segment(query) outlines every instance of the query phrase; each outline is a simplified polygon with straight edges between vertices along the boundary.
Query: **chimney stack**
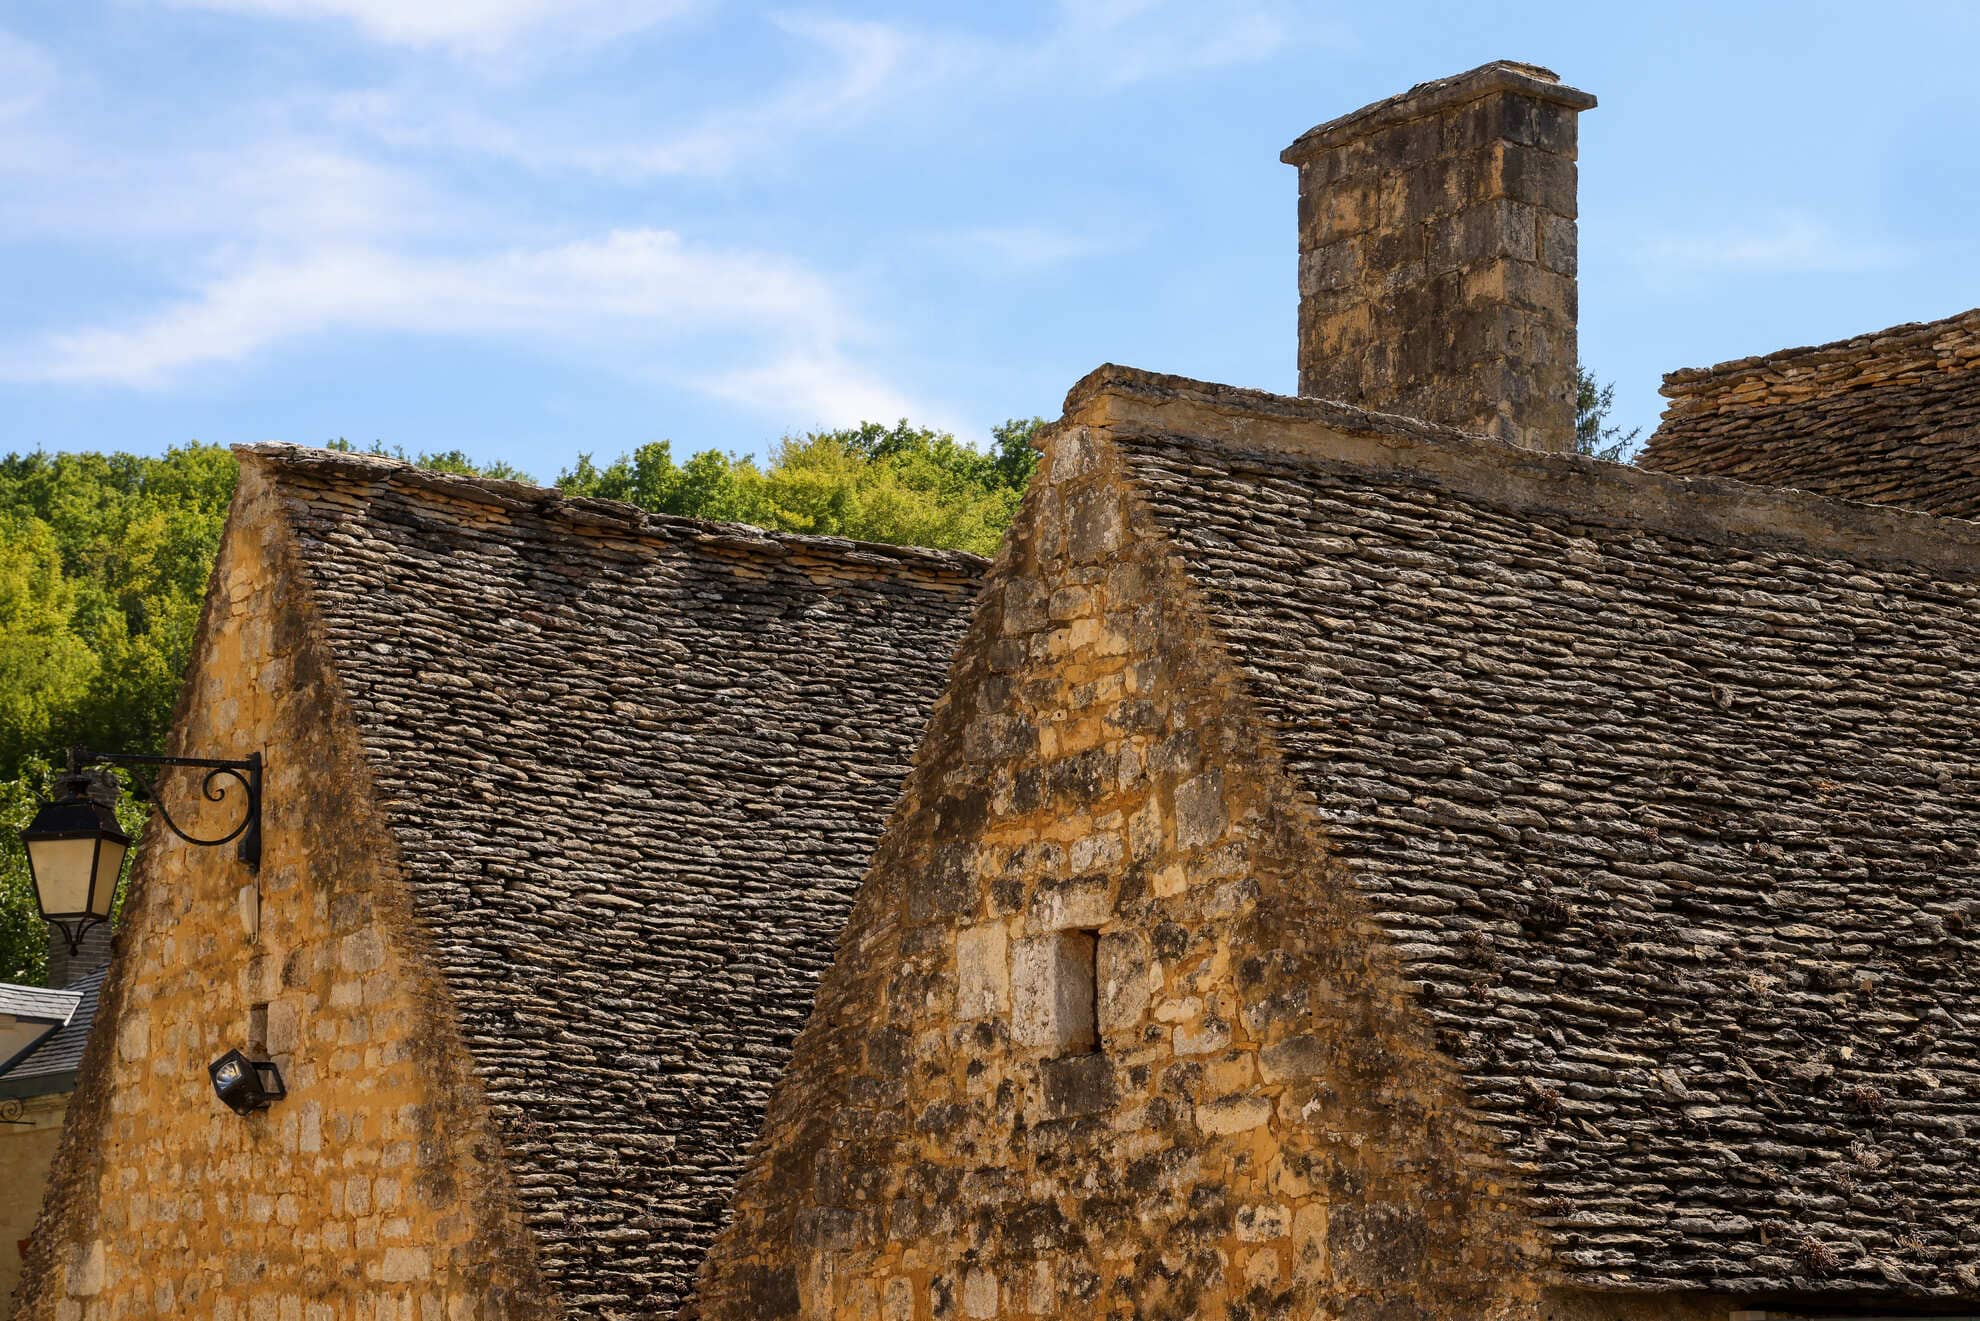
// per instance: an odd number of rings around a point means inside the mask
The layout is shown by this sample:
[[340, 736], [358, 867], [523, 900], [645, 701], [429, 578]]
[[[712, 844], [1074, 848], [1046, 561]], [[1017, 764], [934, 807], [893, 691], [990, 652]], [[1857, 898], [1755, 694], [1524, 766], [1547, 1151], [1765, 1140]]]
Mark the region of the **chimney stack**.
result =
[[52, 926], [48, 927], [47, 968], [46, 985], [55, 989], [67, 988], [108, 962], [111, 956], [113, 933], [108, 923], [93, 926], [84, 933], [75, 952], [71, 952], [67, 939]]
[[1535, 450], [1573, 450], [1577, 354], [1576, 221], [1576, 116], [1597, 101], [1537, 66], [1502, 61], [1425, 84], [1314, 128], [1285, 149], [1281, 160], [1299, 167], [1300, 237], [1299, 393], [1482, 432]]

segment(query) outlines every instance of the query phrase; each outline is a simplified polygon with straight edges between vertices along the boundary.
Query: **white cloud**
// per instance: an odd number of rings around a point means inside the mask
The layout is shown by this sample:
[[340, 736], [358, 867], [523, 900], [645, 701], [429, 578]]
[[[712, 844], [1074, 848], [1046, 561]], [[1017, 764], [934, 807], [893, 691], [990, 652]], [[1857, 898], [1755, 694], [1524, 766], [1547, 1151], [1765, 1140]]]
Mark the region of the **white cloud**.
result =
[[1692, 273], [1739, 272], [1778, 274], [1855, 272], [1895, 266], [1901, 255], [1877, 241], [1845, 237], [1827, 225], [1804, 216], [1785, 215], [1763, 225], [1739, 226], [1708, 234], [1666, 236], [1651, 241], [1644, 250], [1644, 260], [1654, 269]]
[[1254, 4], [1169, 6], [1157, 0], [1063, 0], [1061, 22], [1026, 58], [1027, 72], [1080, 79], [1093, 86], [1116, 89], [1157, 78], [1263, 60], [1280, 50], [1293, 38], [1292, 26], [1275, 8]]
[[1120, 236], [1109, 239], [1092, 234], [1077, 233], [1048, 225], [1017, 224], [1005, 226], [978, 227], [961, 231], [953, 236], [953, 244], [976, 258], [988, 258], [1008, 268], [1019, 270], [1036, 270], [1107, 252], [1122, 246]]
[[468, 220], [467, 209], [403, 167], [371, 161], [314, 140], [268, 139], [232, 149], [200, 149], [177, 154], [131, 153], [46, 138], [34, 159], [0, 160], [0, 223], [15, 234], [47, 234], [69, 239], [99, 237], [121, 240], [202, 239], [236, 245], [304, 247], [316, 244], [438, 231], [458, 232]]
[[333, 120], [393, 146], [482, 155], [549, 172], [576, 170], [622, 179], [721, 175], [760, 157], [886, 114], [954, 114], [988, 102], [1038, 96], [1077, 97], [1114, 92], [1136, 83], [1268, 58], [1293, 39], [1293, 28], [1270, 8], [1254, 4], [1207, 7], [1148, 0], [1109, 0], [1105, 3], [1065, 3], [1047, 29], [1027, 40], [988, 40], [960, 32], [874, 21], [783, 15], [772, 22], [802, 45], [802, 58], [818, 64], [740, 103], [711, 110], [676, 130], [603, 140], [589, 123], [581, 132], [551, 126], [519, 128], [510, 114], [482, 112], [463, 102], [461, 90], [374, 89], [340, 96], [329, 107]]
[[208, 282], [188, 298], [136, 321], [55, 333], [34, 348], [7, 353], [0, 375], [25, 380], [147, 388], [168, 387], [203, 369], [240, 362], [285, 343], [329, 333], [393, 333], [545, 343], [738, 404], [787, 424], [843, 424], [862, 419], [932, 415], [854, 360], [845, 343], [859, 328], [829, 284], [790, 262], [765, 254], [696, 247], [670, 231], [643, 228], [547, 247], [515, 249], [471, 258], [425, 258], [360, 246], [327, 248], [298, 257], [257, 259]]
[[560, 40], [599, 41], [660, 22], [685, 8], [681, 0], [166, 0], [175, 6], [296, 20], [339, 20], [348, 22], [373, 41], [415, 47], [450, 47], [464, 51], [491, 52], [546, 33]]
[[[0, 206], [0, 228], [21, 236], [98, 244], [184, 291], [142, 310], [101, 316], [15, 341], [0, 358], [0, 375], [19, 380], [136, 388], [181, 386], [306, 338], [365, 333], [501, 339], [701, 392], [792, 423], [906, 416], [943, 421], [872, 369], [871, 343], [838, 288], [795, 261], [767, 252], [694, 243], [668, 228], [628, 228], [571, 242], [612, 222], [578, 218], [590, 202], [478, 167], [476, 158], [620, 181], [724, 174], [871, 118], [987, 115], [1018, 97], [1084, 97], [1197, 68], [1261, 58], [1288, 39], [1288, 29], [1255, 3], [1213, 12], [1174, 0], [1066, 5], [1027, 39], [988, 39], [963, 30], [801, 15], [772, 19], [797, 51], [794, 73], [765, 80], [749, 97], [650, 132], [598, 127], [650, 123], [635, 107], [519, 93], [449, 59], [402, 62], [410, 81], [356, 93], [306, 87], [277, 99], [139, 126], [137, 103], [101, 102], [57, 78], [52, 61], [0, 32], [0, 126]], [[699, 0], [152, 0], [239, 15], [347, 23], [374, 40], [426, 52], [497, 55], [526, 70], [543, 49], [659, 22]], [[1120, 242], [1023, 221], [944, 238], [1014, 269], [1048, 267]]]
[[828, 427], [866, 420], [887, 421], [912, 416], [918, 423], [956, 432], [958, 427], [929, 406], [915, 402], [835, 349], [795, 349], [752, 367], [717, 374], [687, 383], [703, 392], [775, 418], [788, 428]]
[[0, 124], [23, 118], [39, 107], [57, 84], [57, 69], [53, 59], [38, 47], [5, 31], [0, 29]]
[[902, 30], [881, 23], [785, 18], [778, 25], [824, 50], [833, 65], [827, 73], [800, 78], [772, 94], [740, 107], [713, 115], [682, 132], [653, 141], [582, 149], [564, 155], [569, 163], [603, 173], [636, 177], [660, 175], [721, 173], [766, 145], [783, 138], [819, 130], [859, 115], [883, 97], [911, 67], [916, 78], [929, 74], [926, 56]]
[[756, 254], [692, 248], [668, 230], [626, 230], [596, 239], [469, 258], [424, 259], [367, 247], [328, 248], [299, 258], [256, 259], [211, 281], [189, 298], [130, 325], [96, 327], [49, 336], [42, 353], [16, 357], [13, 373], [48, 380], [158, 387], [203, 364], [238, 361], [283, 341], [332, 330], [586, 340], [622, 335], [647, 343], [675, 342], [718, 331], [806, 340], [826, 339], [845, 318], [835, 296], [821, 281], [790, 264]]
[[563, 125], [553, 112], [546, 123], [521, 127], [510, 113], [485, 113], [474, 106], [472, 93], [459, 88], [374, 88], [333, 97], [326, 112], [334, 123], [396, 148], [486, 156], [545, 172], [580, 171], [623, 180], [723, 174], [776, 145], [844, 126], [898, 93], [905, 82], [933, 76], [933, 51], [893, 25], [818, 18], [777, 18], [777, 27], [804, 43], [807, 59], [823, 56], [825, 67], [809, 70], [745, 103], [706, 112], [680, 128], [645, 136], [616, 138], [598, 133], [595, 124]]

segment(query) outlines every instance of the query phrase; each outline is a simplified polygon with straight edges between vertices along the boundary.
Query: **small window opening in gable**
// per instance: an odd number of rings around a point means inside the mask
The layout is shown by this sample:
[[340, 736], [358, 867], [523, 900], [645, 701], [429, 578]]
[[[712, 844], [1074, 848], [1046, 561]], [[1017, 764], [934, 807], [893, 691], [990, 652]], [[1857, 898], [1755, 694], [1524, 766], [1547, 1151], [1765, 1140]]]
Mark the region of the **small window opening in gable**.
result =
[[1067, 1054], [1094, 1053], [1099, 1047], [1097, 1018], [1098, 994], [1098, 930], [1075, 929], [1061, 933], [1060, 993], [1064, 1001], [1060, 1016], [1063, 1026], [1062, 1049]]
[[1073, 928], [1023, 939], [1012, 949], [1013, 1031], [1018, 1043], [1058, 1056], [1094, 1053], [1098, 1048], [1098, 930]]

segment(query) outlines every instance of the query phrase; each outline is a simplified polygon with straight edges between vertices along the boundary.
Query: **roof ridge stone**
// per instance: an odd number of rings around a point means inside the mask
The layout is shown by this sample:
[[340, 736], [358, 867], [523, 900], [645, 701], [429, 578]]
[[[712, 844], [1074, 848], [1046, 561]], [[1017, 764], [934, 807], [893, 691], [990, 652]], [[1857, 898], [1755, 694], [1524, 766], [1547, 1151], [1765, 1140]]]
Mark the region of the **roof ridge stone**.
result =
[[989, 564], [988, 559], [970, 552], [765, 529], [749, 524], [658, 513], [628, 502], [589, 496], [568, 496], [557, 488], [509, 479], [469, 476], [426, 469], [396, 458], [331, 450], [285, 442], [259, 442], [232, 446], [235, 456], [326, 480], [385, 481], [397, 489], [425, 493], [512, 510], [527, 510], [568, 523], [579, 529], [622, 532], [781, 555], [800, 550], [840, 555], [867, 563], [897, 562], [903, 565], [940, 565], [976, 574]]
[[1820, 344], [1783, 348], [1769, 353], [1727, 360], [1708, 367], [1680, 368], [1664, 374], [1659, 394], [1676, 400], [1700, 393], [1706, 387], [1722, 387], [1757, 373], [1807, 362], [1814, 364], [1902, 361], [1907, 358], [1945, 360], [1948, 354], [1915, 352], [1921, 348], [1929, 350], [1950, 331], [1977, 337], [1972, 352], [1951, 354], [1951, 358], [1962, 364], [1980, 367], [1980, 306], [1932, 321], [1909, 322]]
[[1864, 561], [1917, 563], [1963, 578], [1980, 577], [1980, 523], [1723, 478], [1678, 476], [1576, 455], [1541, 453], [1492, 438], [1326, 400], [1280, 395], [1107, 364], [1084, 376], [1066, 396], [1066, 423], [1156, 431], [1240, 450], [1261, 450], [1344, 465], [1413, 469], [1465, 491], [1521, 506], [1560, 510], [1613, 524], [1730, 540], [1786, 540]]

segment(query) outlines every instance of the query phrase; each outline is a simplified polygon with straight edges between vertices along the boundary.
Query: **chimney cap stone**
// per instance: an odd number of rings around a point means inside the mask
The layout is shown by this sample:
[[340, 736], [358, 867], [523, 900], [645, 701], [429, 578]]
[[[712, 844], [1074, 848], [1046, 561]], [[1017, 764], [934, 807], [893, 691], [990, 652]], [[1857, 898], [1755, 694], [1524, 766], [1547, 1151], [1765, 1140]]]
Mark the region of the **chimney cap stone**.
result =
[[1514, 92], [1579, 111], [1595, 107], [1596, 96], [1561, 83], [1556, 73], [1538, 65], [1500, 59], [1459, 74], [1420, 83], [1406, 91], [1330, 120], [1304, 133], [1281, 153], [1283, 163], [1298, 165], [1318, 153], [1392, 126], [1444, 113], [1497, 92]]

